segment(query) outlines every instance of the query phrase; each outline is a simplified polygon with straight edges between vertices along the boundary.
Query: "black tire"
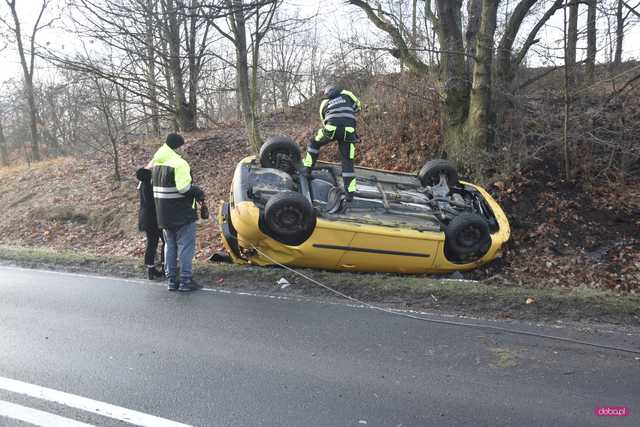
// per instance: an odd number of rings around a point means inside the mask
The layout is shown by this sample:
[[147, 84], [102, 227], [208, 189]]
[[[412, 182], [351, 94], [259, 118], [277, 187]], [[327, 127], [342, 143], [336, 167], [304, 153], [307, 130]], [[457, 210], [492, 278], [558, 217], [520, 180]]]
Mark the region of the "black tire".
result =
[[281, 170], [291, 174], [296, 171], [297, 166], [301, 160], [301, 151], [299, 145], [291, 139], [285, 136], [276, 136], [268, 139], [261, 147], [259, 155], [260, 165], [265, 168], [273, 168]]
[[479, 259], [486, 254], [491, 245], [491, 239], [487, 221], [479, 215], [474, 213], [462, 213], [452, 219], [445, 229], [445, 255], [449, 261], [457, 263], [467, 263], [475, 261]]
[[447, 184], [450, 188], [458, 184], [458, 174], [455, 165], [450, 161], [443, 159], [435, 159], [427, 162], [421, 169], [418, 174], [418, 178], [423, 186], [433, 186], [438, 184], [440, 180], [440, 174], [444, 174], [447, 179]]
[[297, 246], [306, 241], [314, 231], [316, 223], [316, 214], [310, 202], [301, 194], [296, 192], [286, 191], [275, 195], [270, 198], [265, 206], [263, 218], [263, 231], [272, 238], [287, 245]]

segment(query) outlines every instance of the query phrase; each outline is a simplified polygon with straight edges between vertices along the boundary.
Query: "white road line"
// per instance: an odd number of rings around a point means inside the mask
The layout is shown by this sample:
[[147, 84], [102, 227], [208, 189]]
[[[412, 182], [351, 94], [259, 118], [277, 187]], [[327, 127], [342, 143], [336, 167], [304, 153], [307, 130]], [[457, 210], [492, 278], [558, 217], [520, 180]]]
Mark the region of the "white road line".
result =
[[64, 392], [35, 385], [3, 377], [0, 377], [0, 388], [7, 391], [53, 402], [84, 411], [89, 412], [135, 425], [147, 427], [192, 427], [188, 425], [121, 407]]
[[0, 418], [4, 417], [32, 424], [32, 425], [44, 427], [95, 427], [92, 425], [76, 421], [72, 419], [27, 407], [0, 400]]

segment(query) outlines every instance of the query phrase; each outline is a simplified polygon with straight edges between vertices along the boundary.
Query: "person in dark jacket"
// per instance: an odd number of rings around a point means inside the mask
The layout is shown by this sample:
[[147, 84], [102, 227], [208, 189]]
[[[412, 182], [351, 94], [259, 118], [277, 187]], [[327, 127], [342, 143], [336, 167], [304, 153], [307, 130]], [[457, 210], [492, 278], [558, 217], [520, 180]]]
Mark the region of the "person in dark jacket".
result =
[[151, 280], [158, 278], [164, 277], [163, 261], [165, 256], [161, 255], [160, 265], [162, 270], [157, 270], [155, 258], [159, 242], [162, 239], [163, 245], [162, 255], [164, 251], [164, 238], [157, 222], [155, 204], [153, 195], [152, 174], [149, 163], [146, 168], [141, 168], [136, 171], [136, 177], [139, 181], [138, 187], [139, 197], [138, 226], [139, 230], [146, 232], [146, 247], [144, 261], [147, 268], [147, 278]]
[[[152, 177], [153, 189], [158, 225], [163, 231], [165, 242], [165, 274], [168, 280], [168, 290], [173, 291], [189, 291], [199, 288], [192, 276], [192, 260], [195, 253], [197, 210], [196, 201], [203, 202], [205, 198], [204, 192], [193, 183], [189, 164], [175, 151], [184, 144], [184, 138], [178, 134], [172, 133], [167, 136], [165, 144], [161, 146], [155, 154], [152, 161]], [[180, 262], [180, 281], [177, 276], [178, 258]]]
[[333, 141], [337, 141], [342, 165], [342, 176], [347, 201], [351, 200], [356, 190], [356, 181], [353, 162], [355, 155], [355, 145], [358, 139], [356, 132], [356, 113], [361, 110], [361, 102], [352, 92], [333, 86], [327, 86], [324, 90], [323, 99], [320, 105], [320, 117], [323, 124], [309, 144], [303, 163], [306, 175], [310, 174], [318, 158], [321, 147]]

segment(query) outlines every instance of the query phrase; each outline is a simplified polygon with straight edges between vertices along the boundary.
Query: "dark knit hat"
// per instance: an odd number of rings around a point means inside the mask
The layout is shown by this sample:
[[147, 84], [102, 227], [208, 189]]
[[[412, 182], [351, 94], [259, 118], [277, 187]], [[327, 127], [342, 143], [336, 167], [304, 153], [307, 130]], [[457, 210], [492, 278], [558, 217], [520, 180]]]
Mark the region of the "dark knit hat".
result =
[[179, 134], [175, 133], [172, 133], [168, 134], [165, 142], [170, 148], [175, 149], [183, 145], [185, 141], [183, 137]]

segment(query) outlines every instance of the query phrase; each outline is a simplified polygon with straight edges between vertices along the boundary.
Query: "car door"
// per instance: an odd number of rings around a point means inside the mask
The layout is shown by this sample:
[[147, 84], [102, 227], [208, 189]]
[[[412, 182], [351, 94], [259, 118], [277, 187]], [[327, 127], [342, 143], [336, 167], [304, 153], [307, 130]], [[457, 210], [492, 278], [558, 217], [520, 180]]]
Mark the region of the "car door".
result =
[[414, 273], [427, 271], [433, 265], [439, 246], [444, 243], [442, 233], [412, 230], [404, 228], [364, 225], [360, 225], [350, 245], [344, 248], [345, 252], [338, 264], [338, 268], [348, 270], [360, 271], [399, 272]]

